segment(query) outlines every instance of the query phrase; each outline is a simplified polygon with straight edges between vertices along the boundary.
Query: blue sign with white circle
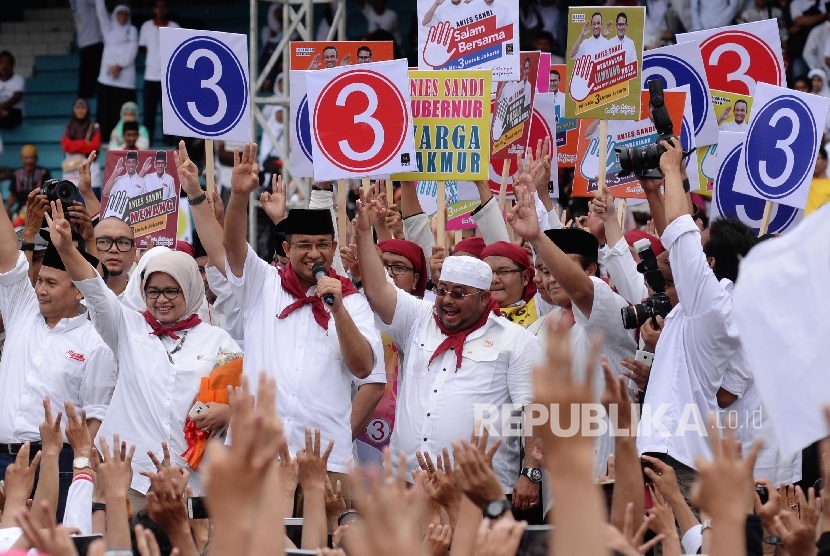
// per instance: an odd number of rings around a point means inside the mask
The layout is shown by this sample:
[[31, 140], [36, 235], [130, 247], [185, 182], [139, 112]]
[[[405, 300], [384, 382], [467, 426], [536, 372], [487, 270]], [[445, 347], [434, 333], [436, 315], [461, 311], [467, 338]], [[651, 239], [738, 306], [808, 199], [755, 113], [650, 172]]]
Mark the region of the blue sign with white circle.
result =
[[308, 160], [312, 160], [312, 142], [310, 124], [310, 115], [307, 95], [304, 95], [298, 109], [295, 124], [298, 143], [301, 150]]
[[[739, 166], [742, 145], [738, 145], [727, 154], [716, 176], [713, 200], [721, 214], [733, 214], [754, 229], [755, 233], [759, 232], [766, 202], [762, 199], [734, 191], [734, 185]], [[768, 225], [768, 233], [780, 233], [787, 229], [794, 221], [798, 213], [797, 209], [783, 205], [776, 204], [777, 212]]]
[[648, 90], [648, 80], [660, 79], [665, 89], [671, 89], [688, 85], [690, 89], [690, 93], [694, 123], [694, 128], [696, 136], [702, 131], [710, 110], [710, 101], [708, 88], [705, 81], [688, 62], [676, 56], [662, 53], [652, 54], [645, 52], [643, 58], [642, 82], [644, 90]]
[[244, 67], [235, 53], [226, 45], [210, 36], [196, 36], [182, 42], [173, 52], [166, 69], [167, 98], [177, 117], [184, 125], [197, 134], [211, 137], [222, 136], [237, 126], [245, 113], [249, 100], [249, 86]]
[[754, 114], [747, 134], [746, 147], [745, 166], [750, 185], [767, 200], [781, 199], [791, 194], [811, 177], [818, 147], [816, 140], [817, 126], [811, 111], [806, 103], [795, 96], [785, 95], [774, 99]]

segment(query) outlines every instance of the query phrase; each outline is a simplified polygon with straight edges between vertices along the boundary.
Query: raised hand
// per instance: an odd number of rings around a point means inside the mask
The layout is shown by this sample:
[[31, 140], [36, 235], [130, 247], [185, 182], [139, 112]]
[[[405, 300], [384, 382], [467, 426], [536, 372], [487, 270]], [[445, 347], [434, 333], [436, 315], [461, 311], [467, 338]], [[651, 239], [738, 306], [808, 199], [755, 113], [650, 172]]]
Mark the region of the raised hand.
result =
[[449, 255], [447, 248], [436, 245], [432, 247], [432, 253], [429, 259], [429, 267], [431, 280], [434, 284], [438, 284], [444, 259]]
[[621, 377], [615, 377], [611, 370], [606, 355], [601, 356], [601, 363], [605, 379], [605, 389], [601, 397], [601, 402], [611, 416], [616, 416], [616, 422], [612, 419], [611, 425], [617, 433], [628, 435], [633, 435], [637, 432], [631, 431], [632, 419], [632, 401], [629, 394], [625, 378]]
[[42, 454], [39, 450], [31, 462], [29, 462], [30, 448], [30, 443], [26, 442], [16, 455], [15, 462], [7, 467], [5, 474], [5, 499], [4, 512], [2, 523], [4, 527], [15, 525], [16, 514], [17, 510], [24, 510], [27, 506], [27, 501], [34, 486], [35, 474], [40, 463]]
[[126, 441], [120, 441], [119, 435], [114, 435], [113, 440], [114, 452], [111, 452], [105, 437], [101, 435], [100, 440], [102, 460], [98, 467], [98, 475], [101, 480], [104, 491], [108, 500], [115, 498], [126, 498], [132, 479], [132, 459], [135, 449], [133, 444], [128, 450]]
[[348, 66], [351, 62], [351, 54], [349, 53], [347, 53], [344, 57], [340, 65], [343, 66]]
[[71, 205], [67, 207], [67, 216], [71, 224], [75, 226], [81, 236], [88, 245], [94, 243], [95, 237], [92, 222], [92, 217], [87, 210], [83, 203], [74, 200]]
[[278, 224], [287, 217], [286, 206], [286, 186], [281, 176], [274, 174], [272, 177], [272, 193], [266, 191], [261, 194], [260, 201], [263, 209], [275, 225]]
[[325, 480], [325, 501], [326, 515], [328, 520], [331, 525], [333, 530], [337, 528], [337, 521], [341, 513], [347, 509], [346, 503], [342, 496], [342, 487], [340, 479], [336, 481], [336, 491], [332, 486], [330, 480]]
[[174, 159], [181, 187], [185, 192], [189, 198], [195, 198], [200, 196], [203, 192], [199, 179], [199, 172], [195, 163], [190, 159], [185, 146], [185, 142], [181, 140], [178, 147], [178, 151], [174, 153]]
[[453, 453], [456, 466], [454, 472], [455, 479], [465, 495], [474, 503], [482, 509], [491, 501], [507, 498], [503, 488], [495, 473], [483, 454], [478, 447], [472, 445], [466, 441], [462, 441], [461, 445], [453, 441]]
[[320, 65], [321, 56], [318, 52], [313, 58], [308, 68], [308, 70], [314, 70], [318, 69]]
[[25, 241], [34, 240], [34, 236], [38, 233], [42, 224], [44, 216], [50, 209], [49, 202], [46, 195], [42, 194], [40, 188], [36, 188], [28, 194], [27, 199], [25, 212], [26, 212], [23, 237]]
[[352, 279], [356, 281], [361, 281], [361, 275], [358, 262], [357, 246], [353, 244], [346, 246], [347, 245], [340, 246], [340, 252], [341, 260], [346, 271], [348, 271]]
[[458, 507], [461, 501], [462, 491], [455, 479], [449, 454], [449, 450], [445, 447], [436, 459], [436, 465], [433, 465], [430, 455], [426, 451], [422, 457], [421, 452], [416, 453], [420, 467], [427, 472], [427, 479], [423, 484], [423, 488], [431, 500], [447, 510], [449, 515], [457, 514]]
[[442, 66], [448, 62], [456, 51], [455, 47], [450, 48], [454, 34], [454, 28], [450, 23], [445, 21], [433, 26], [429, 29], [423, 53], [423, 59], [426, 64], [434, 68]]
[[377, 187], [374, 185], [370, 188], [368, 193], [362, 189], [360, 191], [360, 198], [357, 204], [357, 231], [362, 232], [368, 232], [372, 226], [384, 219], [386, 215], [386, 210], [385, 193], [377, 191]]
[[224, 228], [225, 207], [218, 190], [214, 189], [211, 194], [208, 195], [207, 199], [214, 213], [214, 217], [222, 228]]
[[[39, 519], [24, 511], [19, 511], [16, 516], [17, 522], [22, 530], [24, 535], [31, 545], [40, 553], [52, 556], [77, 556], [77, 551], [71, 537], [71, 530], [61, 525], [56, 525], [53, 514], [51, 517], [47, 502], [42, 502], [39, 506], [33, 509], [33, 513], [42, 514]], [[96, 553], [95, 550], [102, 548], [103, 541], [98, 540], [92, 545], [87, 553], [91, 555]], [[38, 522], [48, 525], [45, 529], [38, 528]]]
[[306, 427], [305, 436], [305, 448], [299, 451], [296, 457], [298, 465], [298, 478], [300, 486], [305, 490], [313, 486], [324, 487], [324, 483], [328, 481], [327, 472], [327, 461], [334, 445], [334, 441], [330, 440], [325, 451], [321, 455], [321, 437], [319, 429], [314, 429], [313, 435], [310, 427]]
[[44, 422], [40, 424], [39, 429], [41, 437], [43, 455], [57, 457], [60, 453], [63, 447], [63, 434], [61, 428], [62, 412], [58, 412], [57, 417], [53, 419], [51, 408], [51, 401], [49, 397], [44, 397], [43, 403], [44, 411]]
[[660, 145], [664, 147], [666, 151], [660, 158], [660, 169], [664, 175], [672, 171], [678, 171], [682, 165], [683, 159], [683, 151], [679, 139], [673, 137], [668, 140], [661, 141]]
[[174, 481], [167, 475], [177, 472], [169, 468], [163, 471], [150, 476], [151, 488], [146, 497], [146, 508], [150, 518], [166, 531], [173, 531], [178, 528], [189, 530], [187, 509], [181, 492], [176, 487]]
[[520, 173], [514, 183], [513, 188], [516, 199], [516, 205], [506, 214], [508, 224], [513, 228], [515, 232], [528, 241], [532, 241], [538, 238], [542, 233], [540, 229], [535, 207], [534, 195], [530, 192], [530, 188], [535, 186], [527, 173]]
[[247, 195], [254, 191], [259, 185], [258, 168], [256, 163], [257, 157], [257, 143], [245, 144], [241, 154], [237, 147], [234, 152], [234, 165], [231, 177], [231, 184], [232, 192], [238, 194]]
[[51, 242], [53, 243], [56, 249], [60, 250], [68, 248], [72, 246], [72, 234], [70, 222], [64, 216], [63, 207], [61, 202], [51, 201], [51, 215], [45, 214], [46, 219], [49, 226]]
[[91, 458], [92, 441], [87, 422], [85, 410], [81, 410], [80, 418], [73, 403], [67, 400], [64, 405], [67, 418], [67, 423], [65, 429], [65, 434], [68, 441], [73, 450], [74, 458], [81, 457]]
[[149, 172], [153, 169], [154, 161], [153, 157], [147, 157], [142, 165], [142, 166], [138, 172], [139, 177], [143, 177]]
[[428, 556], [445, 556], [448, 552], [452, 539], [452, 529], [450, 525], [431, 524], [429, 524], [427, 533], [422, 544], [422, 553]]
[[494, 522], [485, 518], [480, 524], [476, 540], [475, 549], [476, 556], [513, 556], [517, 553], [523, 534], [527, 527], [527, 522], [516, 522], [509, 512]]
[[631, 358], [623, 358], [621, 361], [621, 365], [627, 369], [622, 375], [632, 380], [641, 391], [645, 391], [650, 375], [650, 367], [641, 362]]
[[793, 555], [800, 555], [815, 554], [816, 528], [821, 512], [821, 500], [816, 498], [814, 488], [809, 488], [806, 498], [800, 486], [795, 487], [799, 508], [795, 511], [788, 509], [774, 517], [775, 532], [783, 541], [788, 552]]
[[92, 192], [91, 177], [91, 165], [96, 161], [97, 157], [96, 151], [92, 151], [85, 162], [80, 165], [78, 169], [79, 177], [78, 188], [81, 193], [88, 192]]

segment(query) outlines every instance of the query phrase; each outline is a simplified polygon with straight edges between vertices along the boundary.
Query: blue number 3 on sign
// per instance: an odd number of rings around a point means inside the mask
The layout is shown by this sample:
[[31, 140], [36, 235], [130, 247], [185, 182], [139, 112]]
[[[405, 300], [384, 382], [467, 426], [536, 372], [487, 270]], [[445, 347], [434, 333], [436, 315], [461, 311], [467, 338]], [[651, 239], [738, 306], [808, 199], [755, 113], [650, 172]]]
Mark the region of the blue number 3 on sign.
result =
[[816, 123], [807, 104], [793, 96], [783, 96], [773, 100], [754, 115], [747, 136], [746, 145], [745, 168], [751, 185], [763, 197], [770, 200], [781, 199], [791, 194], [803, 183], [810, 178], [818, 146], [816, 140]]
[[221, 42], [211, 37], [200, 36], [188, 39], [178, 46], [171, 56], [167, 69], [167, 93], [170, 104], [181, 122], [197, 134], [209, 136], [220, 136], [234, 128], [243, 116], [248, 103], [248, 84], [244, 69], [234, 52]]

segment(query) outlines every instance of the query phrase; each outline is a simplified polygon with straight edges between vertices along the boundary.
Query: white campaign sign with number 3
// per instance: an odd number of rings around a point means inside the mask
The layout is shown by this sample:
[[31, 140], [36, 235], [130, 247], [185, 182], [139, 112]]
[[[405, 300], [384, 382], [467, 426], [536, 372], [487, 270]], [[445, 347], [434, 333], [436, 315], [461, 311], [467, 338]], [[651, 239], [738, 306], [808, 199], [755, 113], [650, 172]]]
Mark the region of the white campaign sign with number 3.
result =
[[830, 103], [830, 99], [816, 95], [803, 93], [780, 87], [759, 83], [756, 89], [752, 108], [753, 114], [738, 167], [738, 176], [733, 187], [737, 192], [799, 209], [805, 209], [812, 180], [818, 152]]
[[252, 141], [247, 46], [246, 35], [186, 29], [160, 28], [160, 49], [162, 68], [162, 100], [164, 133], [170, 135], [242, 142]]
[[404, 59], [327, 69], [305, 73], [309, 111], [314, 179], [321, 181], [354, 177], [378, 176], [401, 172], [411, 172], [416, 163], [407, 64]]

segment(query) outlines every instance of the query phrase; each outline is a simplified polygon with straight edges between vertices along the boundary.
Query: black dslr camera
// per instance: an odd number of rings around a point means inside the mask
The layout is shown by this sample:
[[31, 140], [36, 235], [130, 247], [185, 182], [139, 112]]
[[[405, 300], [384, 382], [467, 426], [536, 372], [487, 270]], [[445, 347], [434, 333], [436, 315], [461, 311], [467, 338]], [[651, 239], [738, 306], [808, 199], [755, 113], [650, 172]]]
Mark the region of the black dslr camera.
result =
[[[662, 174], [659, 170], [659, 163], [661, 155], [667, 150], [659, 143], [664, 140], [668, 141], [675, 136], [673, 132], [673, 125], [664, 101], [662, 80], [654, 79], [648, 82], [649, 90], [650, 104], [653, 110], [651, 115], [658, 135], [655, 143], [644, 147], [627, 147], [615, 148], [622, 171], [617, 174], [622, 178], [633, 173], [639, 178], [662, 179]], [[684, 152], [685, 159], [693, 150], [688, 153]]]
[[41, 193], [45, 195], [50, 202], [56, 202], [60, 201], [65, 207], [72, 204], [78, 194], [78, 189], [75, 184], [67, 180], [50, 179], [45, 181], [41, 189]]
[[655, 294], [645, 299], [642, 303], [622, 308], [621, 312], [623, 323], [625, 329], [638, 329], [651, 317], [653, 327], [657, 328], [656, 316], [665, 318], [672, 308], [670, 300], [665, 291], [665, 281], [658, 267], [657, 261], [648, 239], [641, 239], [633, 244], [641, 259], [637, 267], [638, 271], [643, 274], [649, 286]]

